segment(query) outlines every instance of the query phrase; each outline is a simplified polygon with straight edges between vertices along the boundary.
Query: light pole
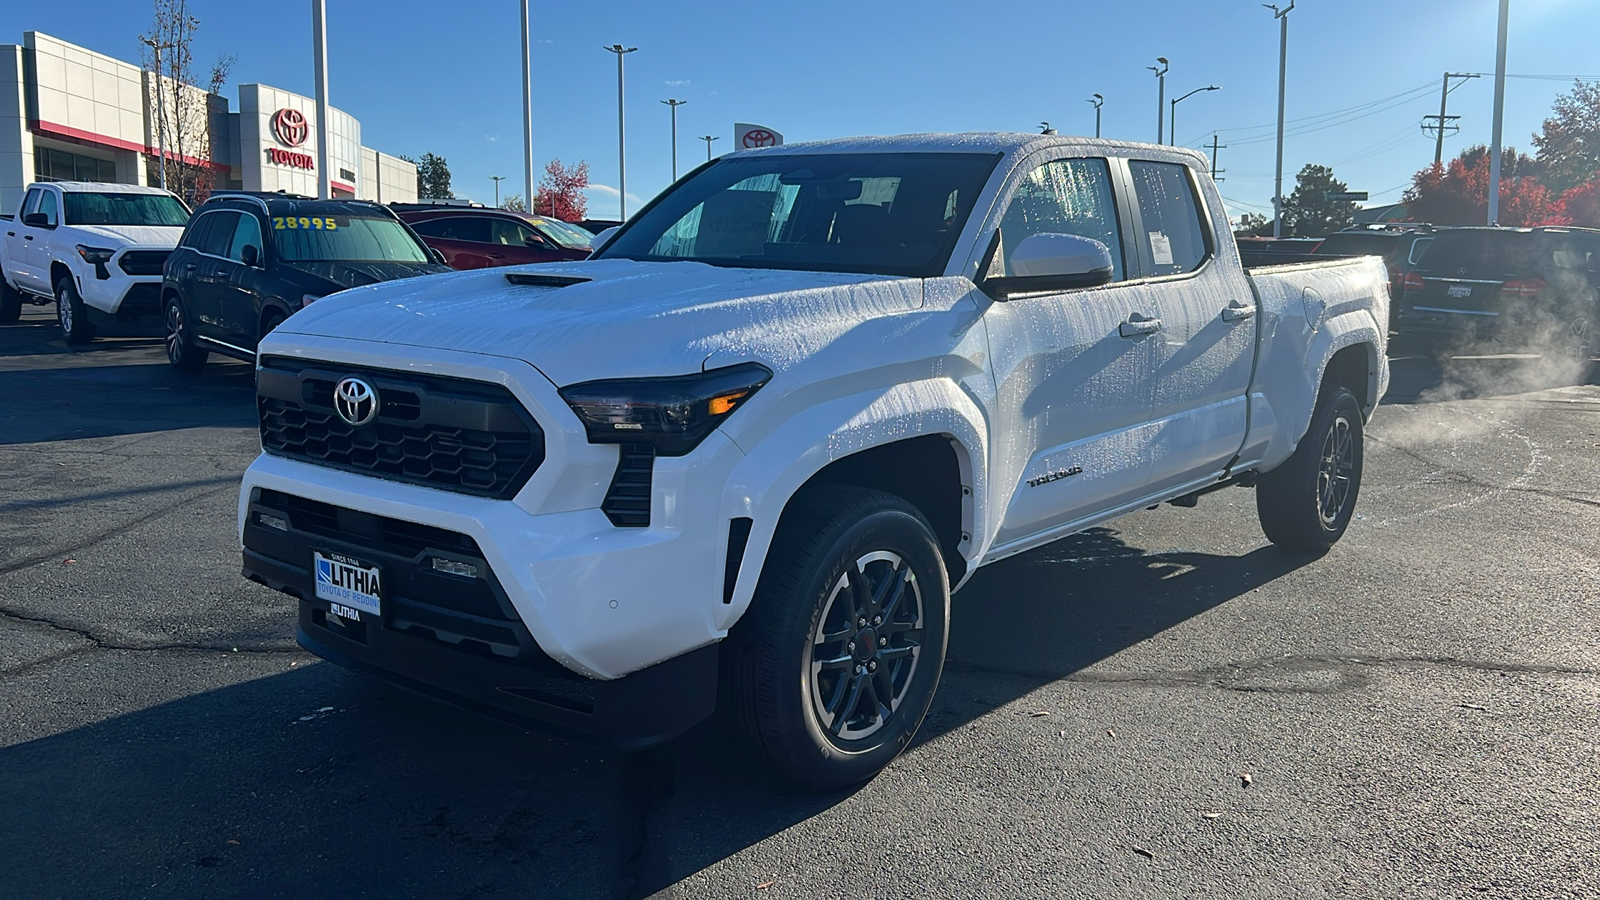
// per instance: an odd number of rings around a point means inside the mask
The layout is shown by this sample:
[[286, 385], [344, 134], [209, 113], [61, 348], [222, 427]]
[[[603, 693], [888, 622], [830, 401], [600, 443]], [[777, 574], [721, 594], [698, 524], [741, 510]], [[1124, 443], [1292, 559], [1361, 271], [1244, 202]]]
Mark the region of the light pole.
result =
[[1206, 87], [1193, 90], [1182, 96], [1171, 101], [1170, 114], [1170, 122], [1169, 133], [1172, 144], [1176, 146], [1176, 135], [1175, 114], [1177, 105], [1183, 100], [1198, 93], [1220, 90], [1218, 86], [1212, 85]]
[[1095, 136], [1097, 139], [1101, 137], [1101, 110], [1105, 102], [1102, 95], [1097, 93], [1092, 95], [1093, 99], [1086, 101], [1092, 103], [1095, 113], [1096, 123]]
[[495, 208], [500, 208], [500, 202], [499, 185], [500, 181], [505, 180], [505, 176], [499, 176], [496, 175], [487, 177], [495, 182]]
[[619, 142], [619, 201], [620, 219], [626, 222], [625, 125], [624, 102], [624, 70], [623, 59], [626, 53], [634, 52], [639, 48], [626, 48], [621, 43], [602, 48], [617, 55]]
[[1492, 130], [1491, 161], [1487, 224], [1492, 226], [1498, 224], [1500, 201], [1499, 195], [1502, 171], [1502, 146], [1509, 8], [1509, 0], [1500, 0], [1499, 11], [1493, 123]]
[[673, 99], [668, 99], [660, 102], [669, 106], [671, 110], [672, 165], [673, 181], [677, 182], [678, 174], [676, 130], [676, 108], [687, 103], [688, 101]]
[[318, 196], [321, 200], [332, 198], [331, 175], [329, 161], [329, 121], [331, 117], [328, 96], [327, 60], [325, 37], [326, 24], [325, 0], [312, 0], [314, 56], [314, 70], [317, 135]]
[[[531, 93], [531, 74], [529, 4], [528, 0], [521, 0], [522, 52], [523, 134], [524, 151], [525, 202], [529, 212], [534, 209], [534, 172], [532, 140]], [[496, 185], [498, 197], [498, 180]]]
[[717, 136], [709, 135], [705, 135], [698, 138], [706, 142], [707, 150], [707, 161], [712, 160], [712, 152], [711, 143], [720, 138]]
[[1165, 115], [1165, 101], [1164, 92], [1165, 74], [1171, 69], [1167, 59], [1158, 57], [1156, 61], [1162, 65], [1158, 67], [1146, 67], [1155, 73], [1158, 80], [1158, 144], [1165, 143], [1164, 131]]
[[162, 83], [161, 51], [176, 46], [172, 43], [163, 43], [151, 38], [140, 37], [141, 42], [152, 48], [154, 59], [155, 86], [158, 111], [157, 136], [159, 163], [159, 187], [166, 189], [166, 157], [164, 139], [165, 121]]
[[1280, 22], [1280, 55], [1276, 155], [1274, 202], [1274, 238], [1281, 238], [1283, 215], [1283, 199], [1282, 194], [1285, 109], [1286, 65], [1288, 22], [1287, 16], [1294, 7], [1297, 0], [1292, 0], [1287, 7], [1280, 10], [1275, 4], [1262, 4], [1266, 8], [1272, 10], [1276, 19]]

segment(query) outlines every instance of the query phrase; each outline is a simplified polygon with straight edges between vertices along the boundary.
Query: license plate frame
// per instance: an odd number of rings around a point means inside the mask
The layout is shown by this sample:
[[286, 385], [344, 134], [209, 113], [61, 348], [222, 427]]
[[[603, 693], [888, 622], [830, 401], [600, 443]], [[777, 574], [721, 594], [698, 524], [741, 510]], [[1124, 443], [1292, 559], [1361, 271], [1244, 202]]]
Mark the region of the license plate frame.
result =
[[331, 613], [346, 619], [361, 621], [363, 616], [381, 617], [383, 573], [380, 566], [342, 554], [330, 551], [313, 550], [312, 554], [316, 598], [329, 602]]
[[1473, 288], [1469, 285], [1451, 285], [1448, 289], [1448, 296], [1455, 299], [1460, 299], [1469, 298], [1473, 292]]

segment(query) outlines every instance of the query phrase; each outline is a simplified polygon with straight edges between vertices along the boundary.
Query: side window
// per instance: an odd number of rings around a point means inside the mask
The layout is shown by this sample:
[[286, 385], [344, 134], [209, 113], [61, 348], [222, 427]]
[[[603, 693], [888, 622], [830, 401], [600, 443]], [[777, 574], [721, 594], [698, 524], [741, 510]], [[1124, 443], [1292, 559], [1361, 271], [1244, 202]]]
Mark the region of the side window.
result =
[[210, 223], [199, 235], [196, 249], [202, 253], [215, 256], [225, 256], [232, 240], [238, 213], [229, 211], [209, 213]]
[[22, 211], [23, 215], [29, 214], [37, 211], [37, 206], [44, 191], [39, 188], [33, 188], [28, 191], [23, 204]]
[[412, 226], [419, 234], [440, 239], [482, 243], [489, 243], [489, 223], [485, 218], [456, 216], [425, 221]]
[[46, 225], [53, 226], [59, 224], [59, 216], [55, 192], [48, 190], [42, 190], [38, 210], [46, 216]]
[[1114, 267], [1114, 282], [1125, 278], [1122, 244], [1108, 165], [1104, 159], [1065, 159], [1047, 163], [1027, 174], [1012, 198], [1001, 223], [1005, 272], [1012, 276], [1011, 253], [1028, 236], [1044, 233], [1072, 234], [1100, 241], [1109, 248]]
[[495, 219], [490, 221], [490, 242], [500, 245], [518, 247], [531, 246], [536, 247], [545, 244], [541, 236], [536, 236], [532, 228], [522, 223], [507, 219]]
[[200, 247], [203, 233], [209, 228], [215, 217], [210, 214], [201, 214], [193, 219], [186, 228], [180, 241], [180, 246], [196, 250]]
[[231, 236], [231, 241], [226, 255], [230, 259], [243, 262], [243, 247], [248, 246], [256, 247], [257, 257], [259, 261], [263, 245], [262, 235], [259, 221], [255, 215], [243, 213], [238, 215], [238, 222]]
[[1172, 275], [1195, 271], [1208, 256], [1207, 232], [1200, 218], [1199, 205], [1186, 167], [1179, 164], [1130, 161], [1129, 166], [1145, 232], [1141, 237], [1153, 263], [1152, 276]]

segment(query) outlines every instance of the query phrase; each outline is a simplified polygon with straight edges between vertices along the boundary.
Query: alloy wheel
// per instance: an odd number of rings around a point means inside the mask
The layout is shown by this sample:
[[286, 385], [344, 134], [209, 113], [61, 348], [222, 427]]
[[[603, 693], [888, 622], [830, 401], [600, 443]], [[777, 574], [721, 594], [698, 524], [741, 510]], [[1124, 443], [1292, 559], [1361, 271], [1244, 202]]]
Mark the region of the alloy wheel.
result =
[[1350, 420], [1345, 415], [1338, 415], [1334, 419], [1326, 436], [1320, 458], [1317, 480], [1319, 515], [1325, 527], [1335, 528], [1350, 498], [1355, 461], [1354, 439]]
[[64, 334], [71, 335], [74, 325], [74, 315], [71, 301], [67, 290], [63, 288], [56, 291], [58, 322]]
[[923, 593], [914, 573], [903, 557], [887, 550], [863, 554], [834, 584], [812, 636], [807, 661], [812, 707], [824, 731], [837, 740], [852, 741], [870, 736], [890, 721], [904, 700], [917, 669], [925, 634]]
[[181, 309], [177, 302], [168, 302], [166, 312], [166, 328], [167, 332], [165, 340], [166, 349], [170, 360], [174, 363], [182, 362], [183, 354], [184, 325]]

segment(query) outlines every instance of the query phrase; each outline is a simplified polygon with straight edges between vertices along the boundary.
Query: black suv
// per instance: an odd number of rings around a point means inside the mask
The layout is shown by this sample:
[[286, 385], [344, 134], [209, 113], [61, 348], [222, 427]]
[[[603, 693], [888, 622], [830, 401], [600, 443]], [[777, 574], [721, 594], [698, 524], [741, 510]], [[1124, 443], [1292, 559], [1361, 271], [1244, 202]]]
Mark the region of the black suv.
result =
[[1594, 353], [1596, 323], [1600, 321], [1600, 230], [1559, 227], [1522, 228], [1472, 227], [1437, 231], [1413, 270], [1405, 275], [1397, 325], [1401, 333], [1446, 335], [1493, 340], [1512, 346], [1539, 349], [1570, 357], [1586, 368]]
[[451, 271], [413, 232], [383, 205], [366, 201], [317, 199], [273, 194], [219, 193], [200, 206], [164, 267], [162, 298], [169, 361], [180, 370], [197, 371], [213, 351], [253, 362], [258, 341], [296, 311], [326, 295], [348, 288], [410, 276]]

